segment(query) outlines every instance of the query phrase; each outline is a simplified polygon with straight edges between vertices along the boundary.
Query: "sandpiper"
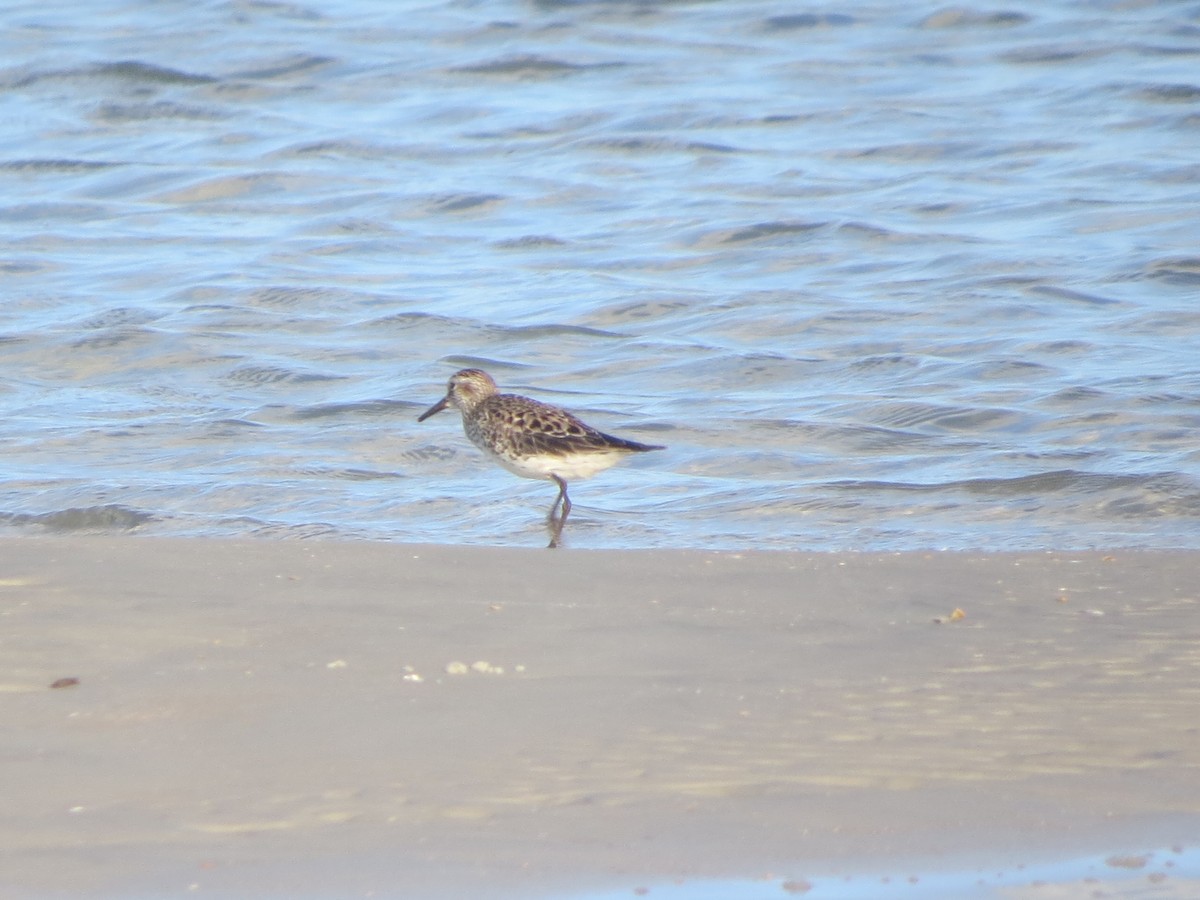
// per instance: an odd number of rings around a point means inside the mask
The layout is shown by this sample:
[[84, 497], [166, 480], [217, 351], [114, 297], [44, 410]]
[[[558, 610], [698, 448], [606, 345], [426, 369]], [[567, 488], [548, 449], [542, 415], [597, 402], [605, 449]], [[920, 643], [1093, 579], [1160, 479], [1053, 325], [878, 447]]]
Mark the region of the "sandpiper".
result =
[[[547, 518], [553, 532], [549, 547], [557, 547], [571, 507], [566, 480], [589, 477], [614, 465], [628, 454], [666, 449], [608, 435], [588, 426], [566, 410], [520, 395], [499, 393], [495, 381], [484, 371], [472, 368], [459, 371], [449, 378], [447, 394], [417, 418], [420, 422], [451, 406], [461, 412], [464, 431], [471, 441], [502, 467], [521, 477], [553, 480], [560, 490]], [[561, 503], [561, 516], [555, 516]]]

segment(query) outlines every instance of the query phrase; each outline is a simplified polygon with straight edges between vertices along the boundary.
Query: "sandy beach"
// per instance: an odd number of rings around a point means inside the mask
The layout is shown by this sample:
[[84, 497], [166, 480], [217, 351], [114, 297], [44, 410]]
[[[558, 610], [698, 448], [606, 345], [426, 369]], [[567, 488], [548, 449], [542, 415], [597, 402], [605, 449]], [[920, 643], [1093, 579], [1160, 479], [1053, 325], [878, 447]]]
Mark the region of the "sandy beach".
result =
[[3, 734], [0, 895], [18, 897], [558, 897], [718, 878], [779, 879], [789, 891], [820, 897], [810, 878], [892, 871], [912, 892], [930, 872], [976, 868], [989, 872], [1095, 853], [1142, 860], [1138, 896], [1196, 896], [1197, 880], [1146, 852], [1187, 853], [1200, 841], [1200, 642], [1196, 642], [1200, 554], [1177, 552], [905, 555], [521, 550], [340, 542], [286, 542], [119, 537], [0, 539]]

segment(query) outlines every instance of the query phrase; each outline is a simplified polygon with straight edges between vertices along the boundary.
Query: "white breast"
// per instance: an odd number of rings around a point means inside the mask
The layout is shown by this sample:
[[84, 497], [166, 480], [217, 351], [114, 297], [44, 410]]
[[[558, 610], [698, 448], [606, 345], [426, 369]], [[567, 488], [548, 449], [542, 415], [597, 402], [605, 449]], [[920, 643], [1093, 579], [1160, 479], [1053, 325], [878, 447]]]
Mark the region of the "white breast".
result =
[[556, 475], [567, 481], [588, 478], [618, 463], [626, 454], [610, 451], [578, 452], [565, 456], [551, 455], [531, 456], [518, 459], [512, 459], [487, 451], [496, 462], [512, 473], [525, 478], [550, 480], [551, 475]]

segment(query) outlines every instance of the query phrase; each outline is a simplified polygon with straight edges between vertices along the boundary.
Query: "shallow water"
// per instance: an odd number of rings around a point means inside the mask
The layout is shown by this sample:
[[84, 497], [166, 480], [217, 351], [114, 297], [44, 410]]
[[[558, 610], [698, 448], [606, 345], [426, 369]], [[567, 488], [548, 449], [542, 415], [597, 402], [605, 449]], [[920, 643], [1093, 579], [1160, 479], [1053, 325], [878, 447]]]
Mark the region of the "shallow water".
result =
[[[1041, 900], [1104, 897], [1114, 900], [1181, 900], [1194, 895], [1200, 884], [1200, 856], [1194, 848], [1172, 847], [1144, 853], [1104, 855], [1046, 863], [1020, 864], [1005, 868], [988, 867], [953, 871], [928, 871], [924, 865], [915, 866], [903, 874], [858, 872], [809, 878], [799, 877], [662, 884], [640, 889], [647, 896], [672, 900], [770, 900], [799, 896], [816, 900], [885, 900], [900, 897], [916, 900], [960, 900], [965, 897], [981, 900]], [[575, 900], [617, 900], [639, 894], [628, 890], [576, 895]]]
[[1183, 4], [1048, 3], [1036, 7], [852, 4], [828, 13], [769, 2], [542, 2], [327, 4], [245, 2], [16, 5], [0, 40], [0, 215], [6, 295], [0, 310], [0, 437], [4, 450], [0, 521], [19, 531], [110, 530], [539, 545], [554, 486], [518, 480], [480, 458], [450, 414], [415, 423], [456, 367], [483, 365], [507, 388], [571, 407], [597, 427], [671, 448], [574, 486], [569, 546], [868, 549], [1200, 546], [1200, 188], [1200, 11]]

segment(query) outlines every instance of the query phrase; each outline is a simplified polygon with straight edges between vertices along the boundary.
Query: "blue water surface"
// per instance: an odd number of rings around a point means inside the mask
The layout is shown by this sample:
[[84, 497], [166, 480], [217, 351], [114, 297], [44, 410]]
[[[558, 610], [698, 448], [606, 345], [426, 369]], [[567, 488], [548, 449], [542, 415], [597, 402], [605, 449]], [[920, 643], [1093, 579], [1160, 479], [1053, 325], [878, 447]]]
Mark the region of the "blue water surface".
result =
[[451, 414], [415, 423], [457, 367], [484, 366], [506, 388], [569, 407], [601, 429], [671, 448], [574, 486], [568, 546], [812, 549], [1200, 547], [1200, 155], [1200, 11], [1193, 5], [1060, 2], [995, 6], [858, 3], [827, 8], [749, 0], [702, 2], [154, 2], [10, 4], [0, 36], [0, 229], [5, 296], [0, 308], [0, 523], [18, 533], [97, 531], [541, 545], [553, 488], [496, 469], [468, 444]]

